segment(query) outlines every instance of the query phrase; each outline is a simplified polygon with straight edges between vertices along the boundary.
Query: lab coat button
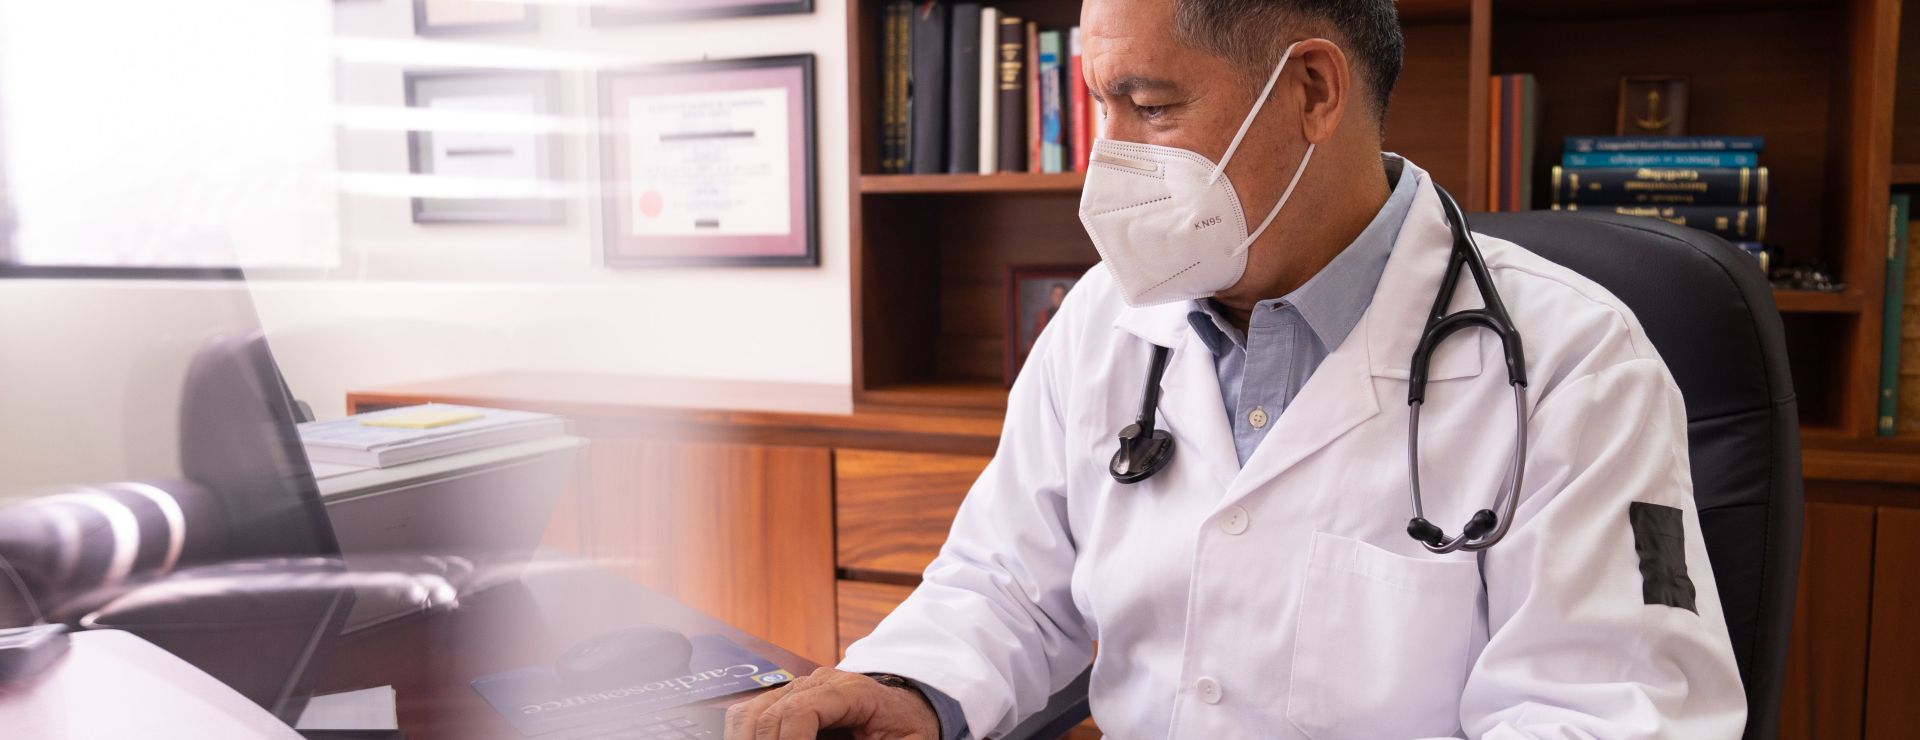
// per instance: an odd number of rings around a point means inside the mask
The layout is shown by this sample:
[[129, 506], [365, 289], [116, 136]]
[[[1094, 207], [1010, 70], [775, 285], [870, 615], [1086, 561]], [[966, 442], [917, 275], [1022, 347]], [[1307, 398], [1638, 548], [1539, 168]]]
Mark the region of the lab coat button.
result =
[[1234, 506], [1227, 511], [1221, 520], [1221, 527], [1228, 535], [1239, 535], [1246, 531], [1250, 523], [1250, 517], [1247, 511], [1239, 506]]
[[1267, 424], [1269, 420], [1268, 414], [1262, 406], [1257, 406], [1249, 413], [1248, 418], [1249, 423], [1256, 429], [1263, 429]]
[[1209, 677], [1201, 677], [1195, 685], [1200, 699], [1207, 704], [1218, 704], [1222, 698], [1222, 687], [1216, 679]]

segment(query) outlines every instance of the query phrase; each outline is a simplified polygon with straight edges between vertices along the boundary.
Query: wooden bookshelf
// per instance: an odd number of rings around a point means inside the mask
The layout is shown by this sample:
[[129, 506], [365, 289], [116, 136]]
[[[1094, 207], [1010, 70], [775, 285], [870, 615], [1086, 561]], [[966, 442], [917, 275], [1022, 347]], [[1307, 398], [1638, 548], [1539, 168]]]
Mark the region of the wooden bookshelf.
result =
[[1084, 173], [998, 173], [989, 175], [965, 174], [917, 175], [861, 175], [859, 185], [860, 191], [867, 194], [934, 193], [1059, 193], [1079, 194], [1084, 181]]
[[1890, 176], [1892, 184], [1899, 186], [1920, 186], [1920, 164], [1896, 164], [1892, 166]]

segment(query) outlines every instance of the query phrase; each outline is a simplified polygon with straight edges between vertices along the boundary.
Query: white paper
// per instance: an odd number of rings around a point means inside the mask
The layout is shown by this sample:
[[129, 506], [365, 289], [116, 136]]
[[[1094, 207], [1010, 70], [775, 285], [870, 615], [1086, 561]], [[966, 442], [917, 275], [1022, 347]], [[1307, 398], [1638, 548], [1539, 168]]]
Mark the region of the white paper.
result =
[[[528, 132], [465, 131], [435, 131], [430, 134], [429, 171], [436, 176], [534, 181], [540, 179], [539, 134]], [[538, 113], [537, 100], [531, 95], [441, 96], [430, 100], [427, 107], [432, 110], [441, 110], [530, 116]]]
[[366, 689], [312, 697], [294, 726], [299, 730], [398, 730], [395, 689], [391, 686], [379, 686]]
[[791, 230], [788, 94], [786, 87], [638, 97], [629, 102], [627, 114], [630, 149], [628, 194], [633, 236], [742, 235], [787, 235]]

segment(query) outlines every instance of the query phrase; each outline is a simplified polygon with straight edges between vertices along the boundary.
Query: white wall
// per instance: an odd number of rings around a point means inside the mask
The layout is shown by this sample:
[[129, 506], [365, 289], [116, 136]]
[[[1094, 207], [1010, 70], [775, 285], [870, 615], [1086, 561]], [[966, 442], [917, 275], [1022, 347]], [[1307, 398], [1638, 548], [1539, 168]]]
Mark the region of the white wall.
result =
[[[247, 284], [293, 391], [324, 417], [341, 414], [348, 389], [495, 370], [533, 370], [793, 381], [845, 385], [850, 378], [845, 21], [843, 0], [818, 0], [812, 15], [715, 20], [648, 27], [588, 28], [577, 7], [549, 5], [539, 34], [426, 40], [412, 35], [410, 0], [361, 0], [336, 3], [336, 78], [342, 104], [359, 111], [403, 105], [402, 70], [428, 68], [429, 60], [565, 67], [568, 113], [582, 113], [594, 65], [815, 53], [820, 268], [616, 270], [598, 266], [592, 214], [584, 198], [570, 203], [565, 224], [551, 227], [413, 225], [407, 198], [348, 192], [340, 200], [342, 265], [315, 280], [257, 279]], [[0, 313], [36, 310], [52, 287], [84, 304], [166, 311], [172, 296], [188, 296], [206, 287], [156, 281], [0, 281]], [[343, 125], [338, 150], [343, 175], [406, 173], [405, 133]], [[593, 176], [590, 138], [573, 135], [562, 144], [568, 179], [582, 186]], [[146, 331], [144, 321], [124, 324], [130, 336]], [[48, 394], [72, 395], [86, 389], [49, 387]]]

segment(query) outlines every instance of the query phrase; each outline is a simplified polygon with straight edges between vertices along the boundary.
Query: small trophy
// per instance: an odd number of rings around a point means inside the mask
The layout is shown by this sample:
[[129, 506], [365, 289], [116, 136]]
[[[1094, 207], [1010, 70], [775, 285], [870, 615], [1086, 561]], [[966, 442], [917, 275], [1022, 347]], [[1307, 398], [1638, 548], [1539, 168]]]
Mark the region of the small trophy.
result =
[[1688, 104], [1688, 78], [1671, 76], [1647, 76], [1643, 77], [1622, 77], [1615, 134], [1625, 136], [1676, 136], [1685, 134]]

